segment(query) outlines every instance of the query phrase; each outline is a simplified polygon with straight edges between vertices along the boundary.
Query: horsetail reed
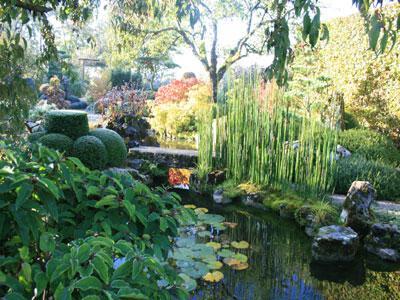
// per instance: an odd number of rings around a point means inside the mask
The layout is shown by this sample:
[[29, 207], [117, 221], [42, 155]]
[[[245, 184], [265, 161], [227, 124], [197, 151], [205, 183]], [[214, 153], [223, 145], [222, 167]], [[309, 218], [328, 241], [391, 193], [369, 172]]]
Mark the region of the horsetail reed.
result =
[[[228, 177], [237, 182], [249, 181], [253, 183], [283, 190], [293, 188], [303, 195], [315, 196], [323, 194], [332, 188], [335, 163], [334, 156], [336, 148], [336, 130], [326, 126], [314, 118], [310, 118], [290, 106], [290, 102], [285, 101], [282, 92], [271, 84], [264, 87], [258, 74], [241, 76], [229, 82], [225, 97], [225, 102], [216, 104], [215, 112], [215, 139], [211, 136], [213, 132], [212, 125], [213, 114], [212, 109], [205, 110], [199, 120], [199, 164], [203, 169], [226, 168], [228, 173]], [[215, 161], [211, 160], [215, 151]]]

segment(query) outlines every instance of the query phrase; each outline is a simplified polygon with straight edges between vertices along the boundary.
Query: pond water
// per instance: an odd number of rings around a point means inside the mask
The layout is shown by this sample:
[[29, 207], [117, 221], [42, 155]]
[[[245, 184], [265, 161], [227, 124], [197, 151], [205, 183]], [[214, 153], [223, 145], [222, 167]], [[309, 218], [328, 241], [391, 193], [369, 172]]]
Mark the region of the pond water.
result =
[[[185, 202], [209, 208], [210, 212], [223, 215], [228, 222], [239, 223], [235, 229], [228, 229], [221, 234], [228, 234], [230, 240], [247, 240], [252, 248], [245, 250], [249, 260], [249, 269], [242, 271], [236, 271], [226, 267], [222, 270], [225, 276], [222, 282], [212, 285], [201, 282], [198, 289], [191, 299], [196, 300], [210, 299], [220, 300], [238, 299], [243, 300], [278, 299], [400, 299], [400, 265], [385, 264], [371, 256], [360, 254], [356, 261], [347, 266], [336, 265], [334, 266], [320, 265], [311, 261], [311, 241], [293, 221], [283, 219], [272, 213], [264, 212], [238, 206], [223, 208], [216, 206], [204, 205], [212, 201], [198, 201], [195, 199]], [[183, 199], [189, 199], [187, 194]]]

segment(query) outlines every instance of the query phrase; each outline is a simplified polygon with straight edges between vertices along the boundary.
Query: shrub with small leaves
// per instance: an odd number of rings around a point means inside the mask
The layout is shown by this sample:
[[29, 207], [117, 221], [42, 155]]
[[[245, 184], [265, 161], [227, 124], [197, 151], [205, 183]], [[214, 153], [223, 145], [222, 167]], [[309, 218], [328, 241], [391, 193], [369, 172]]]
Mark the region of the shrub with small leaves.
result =
[[91, 169], [104, 169], [107, 163], [107, 151], [105, 146], [100, 139], [94, 136], [82, 136], [75, 141], [73, 145], [72, 155], [78, 158], [83, 162], [85, 166], [89, 167]]
[[49, 134], [45, 134], [40, 138], [36, 141], [46, 146], [55, 150], [57, 150], [64, 153], [68, 156], [71, 152], [73, 143], [73, 140], [67, 136], [62, 134], [52, 133]]
[[86, 135], [89, 131], [88, 118], [86, 112], [70, 110], [54, 110], [56, 111], [51, 111], [46, 114], [45, 124], [45, 128], [48, 133], [58, 133], [63, 134], [69, 137], [74, 140], [80, 137]]

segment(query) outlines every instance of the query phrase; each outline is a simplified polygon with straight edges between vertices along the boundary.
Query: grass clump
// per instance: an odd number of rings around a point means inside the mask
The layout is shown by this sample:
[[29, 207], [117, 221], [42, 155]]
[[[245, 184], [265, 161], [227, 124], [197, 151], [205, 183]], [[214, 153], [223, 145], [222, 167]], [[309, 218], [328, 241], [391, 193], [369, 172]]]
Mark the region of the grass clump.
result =
[[232, 180], [226, 180], [221, 184], [217, 186], [217, 189], [222, 189], [223, 191], [224, 196], [225, 196], [231, 199], [239, 198], [245, 194], [241, 188]]

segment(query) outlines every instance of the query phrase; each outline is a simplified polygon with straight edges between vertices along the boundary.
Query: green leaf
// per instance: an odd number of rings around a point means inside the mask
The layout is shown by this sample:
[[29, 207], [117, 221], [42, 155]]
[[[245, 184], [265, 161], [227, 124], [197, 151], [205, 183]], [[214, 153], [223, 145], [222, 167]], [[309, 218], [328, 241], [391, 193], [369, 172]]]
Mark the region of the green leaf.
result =
[[123, 199], [123, 204], [127, 211], [131, 220], [134, 222], [136, 221], [136, 209], [135, 205], [131, 203], [126, 198], [124, 201]]
[[42, 251], [46, 252], [50, 252], [50, 253], [54, 252], [56, 244], [54, 238], [53, 234], [52, 234], [48, 232], [43, 232], [40, 237], [40, 241], [39, 246]]
[[64, 287], [62, 283], [60, 283], [57, 288], [54, 295], [55, 300], [68, 300], [72, 299], [71, 297], [71, 293], [69, 289], [65, 287]]
[[80, 265], [81, 264], [85, 262], [89, 259], [90, 253], [91, 253], [89, 244], [85, 243], [80, 246], [79, 247], [77, 253], [77, 257], [79, 261]]
[[141, 291], [137, 289], [127, 288], [121, 288], [118, 293], [118, 297], [125, 299], [130, 299], [143, 300], [147, 300], [150, 298], [140, 292]]
[[111, 206], [116, 207], [118, 206], [118, 202], [116, 200], [116, 196], [114, 195], [107, 195], [97, 202], [96, 201], [95, 207], [98, 208], [106, 206]]
[[75, 283], [74, 288], [84, 290], [84, 291], [92, 289], [97, 290], [102, 290], [103, 285], [99, 279], [93, 276], [89, 276], [79, 280]]
[[381, 29], [381, 25], [375, 14], [373, 14], [370, 20], [370, 29], [368, 34], [370, 47], [372, 50], [376, 50], [377, 43], [380, 35]]
[[130, 261], [126, 261], [115, 270], [113, 276], [112, 275], [112, 280], [123, 278], [131, 275], [132, 268], [131, 267], [132, 262]]
[[109, 279], [108, 268], [106, 264], [104, 262], [100, 257], [96, 256], [92, 261], [92, 264], [94, 268], [98, 274], [105, 284], [107, 284], [109, 283]]
[[97, 186], [93, 186], [93, 185], [88, 187], [86, 193], [87, 197], [94, 196], [99, 196], [101, 193], [101, 189]]
[[142, 262], [138, 261], [134, 261], [133, 264], [132, 269], [132, 273], [131, 277], [134, 282], [135, 280], [139, 275], [142, 271], [143, 270], [143, 266]]
[[57, 199], [59, 199], [61, 196], [61, 192], [60, 190], [54, 182], [46, 178], [39, 178], [38, 180], [53, 196]]
[[166, 218], [162, 217], [160, 219], [160, 230], [164, 232], [168, 229], [168, 222]]
[[37, 294], [39, 295], [43, 294], [42, 293], [45, 289], [47, 285], [48, 281], [46, 274], [43, 272], [39, 272], [34, 276], [34, 280], [36, 284]]
[[33, 186], [32, 185], [27, 183], [23, 183], [18, 189], [17, 187], [17, 194], [16, 205], [16, 209], [19, 209], [31, 196], [33, 190]]

